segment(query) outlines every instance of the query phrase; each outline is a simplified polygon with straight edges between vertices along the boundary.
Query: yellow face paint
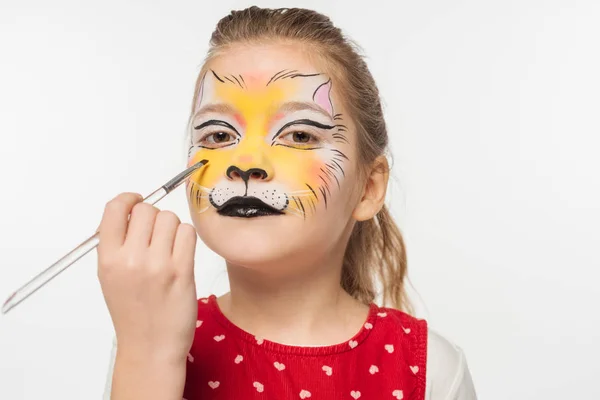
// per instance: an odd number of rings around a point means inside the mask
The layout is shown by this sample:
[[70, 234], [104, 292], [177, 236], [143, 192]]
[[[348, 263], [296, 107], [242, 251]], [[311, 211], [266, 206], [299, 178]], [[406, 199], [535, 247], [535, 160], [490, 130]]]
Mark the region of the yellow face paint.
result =
[[189, 157], [189, 165], [205, 158], [209, 160], [209, 165], [190, 178], [189, 189], [190, 203], [197, 212], [204, 212], [212, 207], [221, 211], [232, 199], [254, 201], [238, 208], [237, 216], [257, 216], [256, 209], [264, 206], [274, 212], [291, 214], [303, 217], [316, 210], [321, 203], [325, 206], [344, 177], [344, 164], [349, 160], [343, 152], [349, 144], [341, 116], [335, 114], [331, 98], [331, 81], [322, 74], [304, 74], [282, 71], [269, 78], [249, 80], [239, 75], [221, 75], [209, 70], [203, 79], [195, 111]]

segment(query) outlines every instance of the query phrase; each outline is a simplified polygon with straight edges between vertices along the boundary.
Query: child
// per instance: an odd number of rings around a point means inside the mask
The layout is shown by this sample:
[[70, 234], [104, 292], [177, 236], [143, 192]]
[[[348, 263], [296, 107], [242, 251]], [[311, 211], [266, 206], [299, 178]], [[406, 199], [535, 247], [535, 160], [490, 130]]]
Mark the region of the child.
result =
[[[476, 399], [463, 352], [427, 328], [426, 322], [399, 310], [409, 310], [404, 290], [406, 256], [402, 237], [384, 204], [389, 169], [384, 153], [389, 142], [377, 88], [365, 62], [327, 17], [307, 9], [262, 9], [253, 7], [222, 18], [211, 38], [211, 48], [197, 82], [190, 120], [189, 164], [208, 159], [208, 164], [191, 176], [186, 190], [194, 226], [181, 223], [175, 215], [140, 202], [141, 196], [125, 192], [107, 204], [100, 228], [99, 279], [117, 333], [106, 393], [106, 399], [208, 400], [213, 399]], [[197, 233], [206, 245], [226, 260], [231, 292], [218, 298], [211, 296], [197, 300], [194, 282], [194, 254]], [[388, 308], [374, 305], [378, 287]]]

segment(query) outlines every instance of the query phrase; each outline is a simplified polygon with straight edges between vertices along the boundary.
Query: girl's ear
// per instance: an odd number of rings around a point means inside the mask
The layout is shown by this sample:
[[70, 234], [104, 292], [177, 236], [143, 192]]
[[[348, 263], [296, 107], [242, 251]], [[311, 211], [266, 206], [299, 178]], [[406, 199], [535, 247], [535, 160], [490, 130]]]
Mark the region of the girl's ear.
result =
[[389, 165], [385, 156], [380, 156], [375, 159], [367, 176], [361, 199], [355, 208], [352, 214], [353, 218], [358, 221], [363, 221], [371, 219], [380, 211], [384, 204], [388, 184], [389, 174]]

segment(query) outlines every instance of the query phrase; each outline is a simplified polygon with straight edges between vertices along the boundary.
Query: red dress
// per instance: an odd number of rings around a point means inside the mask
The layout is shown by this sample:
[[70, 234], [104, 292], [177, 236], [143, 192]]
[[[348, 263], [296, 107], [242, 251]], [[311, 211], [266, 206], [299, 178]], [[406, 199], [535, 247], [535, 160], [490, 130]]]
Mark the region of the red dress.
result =
[[407, 399], [424, 400], [426, 379], [427, 326], [426, 321], [417, 319], [398, 310], [371, 305], [368, 317], [360, 331], [350, 340], [339, 344], [319, 347], [306, 347], [285, 345], [258, 338], [236, 326], [226, 318], [219, 308], [215, 295], [199, 300], [197, 327], [193, 344], [188, 357], [184, 400], [218, 400], [259, 399], [279, 400], [292, 399], [329, 400], [348, 399], [381, 400]]

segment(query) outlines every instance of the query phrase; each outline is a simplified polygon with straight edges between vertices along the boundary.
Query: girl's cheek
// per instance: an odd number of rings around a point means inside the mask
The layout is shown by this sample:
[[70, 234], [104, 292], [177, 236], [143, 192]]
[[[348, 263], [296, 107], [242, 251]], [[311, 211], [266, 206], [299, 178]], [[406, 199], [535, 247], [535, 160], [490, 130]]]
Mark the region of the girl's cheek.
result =
[[190, 167], [196, 163], [195, 158], [197, 157], [190, 157], [189, 156], [187, 165], [188, 169]]
[[205, 149], [199, 149], [194, 152], [190, 153], [187, 164], [188, 168], [202, 160], [205, 159], [209, 160], [208, 164], [194, 172], [189, 178], [187, 182], [188, 186], [196, 184], [205, 186], [207, 178], [207, 172], [209, 165], [212, 166], [209, 158], [207, 156]]
[[306, 183], [312, 187], [319, 186], [320, 179], [319, 177], [322, 173], [321, 169], [325, 168], [323, 162], [316, 160], [307, 160], [305, 159], [293, 164], [291, 163], [281, 166], [279, 175], [282, 183], [289, 187], [290, 190], [306, 190]]
[[310, 164], [307, 170], [308, 179], [309, 181], [314, 183], [318, 181], [319, 181], [319, 177], [322, 173], [322, 169], [324, 168], [324, 163], [318, 160], [313, 160]]
[[203, 150], [202, 148], [193, 148], [189, 151], [188, 156], [188, 164], [187, 162], [188, 167], [190, 167], [201, 160], [202, 160], [202, 156]]
[[281, 183], [287, 184], [292, 188], [299, 186], [304, 186], [306, 182], [309, 184], [317, 182], [319, 179], [320, 168], [324, 168], [324, 162], [319, 159], [318, 155], [306, 150], [294, 150], [281, 146], [275, 146], [270, 149], [269, 160], [276, 172], [276, 180], [281, 179]]

